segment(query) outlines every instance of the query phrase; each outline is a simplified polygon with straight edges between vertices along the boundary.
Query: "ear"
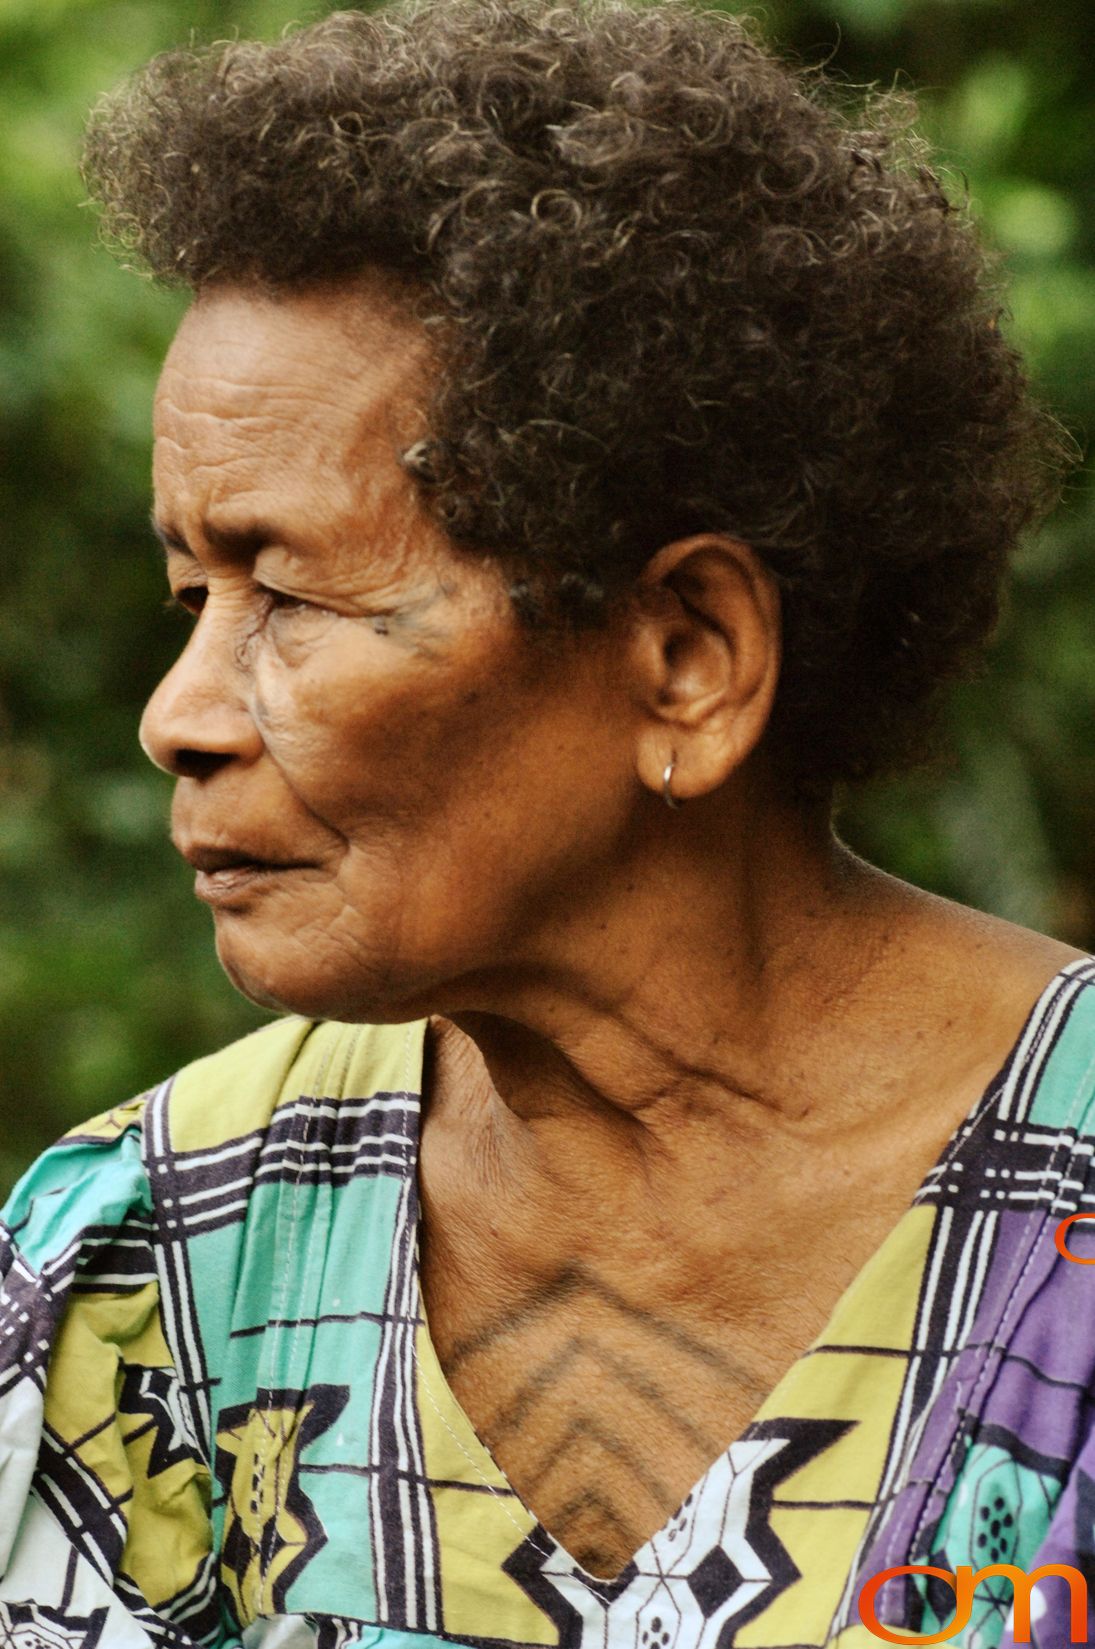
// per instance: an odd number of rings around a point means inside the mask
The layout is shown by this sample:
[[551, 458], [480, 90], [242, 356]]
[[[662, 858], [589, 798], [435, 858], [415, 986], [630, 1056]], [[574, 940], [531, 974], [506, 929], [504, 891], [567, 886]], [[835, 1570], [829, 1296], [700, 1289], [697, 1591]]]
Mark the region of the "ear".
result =
[[669, 544], [652, 558], [639, 579], [630, 613], [633, 678], [641, 720], [636, 754], [638, 775], [645, 785], [660, 795], [667, 765], [674, 760], [673, 793], [679, 800], [711, 793], [739, 768], [760, 742], [771, 714], [781, 665], [781, 601], [776, 579], [749, 547], [724, 535], [701, 535]]

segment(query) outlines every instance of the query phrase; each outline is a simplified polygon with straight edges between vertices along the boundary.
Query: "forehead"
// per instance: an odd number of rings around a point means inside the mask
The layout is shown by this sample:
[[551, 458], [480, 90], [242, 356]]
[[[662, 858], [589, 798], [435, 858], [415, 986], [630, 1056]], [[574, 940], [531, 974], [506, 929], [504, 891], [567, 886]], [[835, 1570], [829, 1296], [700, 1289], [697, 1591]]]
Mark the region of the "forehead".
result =
[[156, 396], [155, 419], [157, 484], [201, 476], [214, 493], [230, 488], [246, 470], [299, 481], [307, 476], [357, 473], [365, 452], [398, 470], [398, 452], [418, 437], [429, 356], [422, 330], [380, 289], [364, 282], [274, 296], [231, 286], [203, 294], [186, 314], [165, 361]]

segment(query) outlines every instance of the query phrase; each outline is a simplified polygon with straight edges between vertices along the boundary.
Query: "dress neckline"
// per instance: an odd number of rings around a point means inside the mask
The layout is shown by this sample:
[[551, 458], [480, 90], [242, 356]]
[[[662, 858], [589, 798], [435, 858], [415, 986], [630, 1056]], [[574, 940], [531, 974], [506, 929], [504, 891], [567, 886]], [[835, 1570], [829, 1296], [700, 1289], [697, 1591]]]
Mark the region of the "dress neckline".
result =
[[[606, 1604], [624, 1585], [656, 1543], [682, 1519], [687, 1507], [702, 1500], [704, 1488], [727, 1459], [759, 1436], [766, 1417], [778, 1409], [781, 1393], [788, 1388], [817, 1347], [825, 1344], [836, 1318], [845, 1312], [887, 1250], [900, 1241], [909, 1220], [930, 1197], [983, 1121], [992, 1114], [1012, 1067], [1051, 1012], [1059, 994], [1077, 971], [1090, 968], [1091, 958], [1081, 958], [1064, 965], [1049, 980], [1026, 1015], [1023, 1026], [996, 1073], [953, 1130], [906, 1208], [838, 1297], [819, 1332], [786, 1369], [755, 1410], [748, 1423], [705, 1468], [679, 1504], [630, 1557], [614, 1577], [590, 1574], [547, 1528], [517, 1492], [472, 1423], [445, 1377], [430, 1331], [420, 1274], [422, 1209], [417, 1180], [423, 1106], [416, 1110], [409, 1168], [415, 1193], [413, 1198], [411, 1283], [415, 1314], [429, 1349], [429, 1360], [437, 1374], [428, 1374], [419, 1362], [421, 1378], [438, 1380], [449, 1413], [465, 1431], [463, 1452], [481, 1485], [510, 1497], [527, 1519], [530, 1529], [549, 1544], [550, 1553], [542, 1553], [564, 1568], [595, 1598]], [[427, 1022], [423, 1021], [416, 1089], [422, 1096]]]

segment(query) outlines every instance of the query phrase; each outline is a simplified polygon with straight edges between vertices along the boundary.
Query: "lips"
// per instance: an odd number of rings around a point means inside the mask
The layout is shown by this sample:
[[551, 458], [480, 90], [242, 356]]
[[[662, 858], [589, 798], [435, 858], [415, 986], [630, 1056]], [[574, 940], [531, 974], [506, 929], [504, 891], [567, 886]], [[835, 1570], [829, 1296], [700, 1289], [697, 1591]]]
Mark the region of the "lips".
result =
[[254, 845], [241, 843], [230, 846], [206, 846], [200, 843], [180, 843], [180, 852], [199, 874], [195, 878], [195, 894], [207, 905], [231, 905], [293, 871], [312, 868], [299, 859], [272, 859]]
[[302, 868], [303, 862], [286, 859], [279, 859], [247, 846], [218, 847], [191, 844], [179, 847], [183, 857], [198, 871], [210, 875], [242, 869], [263, 870]]

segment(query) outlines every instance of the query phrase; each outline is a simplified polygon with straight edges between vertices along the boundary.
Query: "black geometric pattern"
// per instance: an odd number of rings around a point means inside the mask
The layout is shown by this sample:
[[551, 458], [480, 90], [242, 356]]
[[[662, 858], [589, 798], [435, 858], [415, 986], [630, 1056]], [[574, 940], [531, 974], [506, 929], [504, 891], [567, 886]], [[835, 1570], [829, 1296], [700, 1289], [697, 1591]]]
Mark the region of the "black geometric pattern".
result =
[[688, 1579], [688, 1584], [705, 1618], [712, 1617], [740, 1586], [744, 1578], [723, 1548], [715, 1547], [693, 1572]]
[[[597, 1649], [634, 1621], [641, 1629], [661, 1619], [662, 1629], [654, 1635], [661, 1649], [689, 1649], [697, 1611], [705, 1621], [720, 1616], [719, 1647], [731, 1644], [734, 1634], [801, 1575], [771, 1527], [770, 1514], [776, 1488], [850, 1431], [852, 1422], [789, 1418], [756, 1423], [706, 1473], [675, 1517], [669, 1520], [614, 1580], [590, 1586], [547, 1530], [539, 1524], [503, 1565], [558, 1630], [560, 1649]], [[596, 1624], [589, 1619], [588, 1597], [599, 1603]], [[698, 1538], [701, 1543], [694, 1561], [687, 1554]], [[684, 1534], [682, 1546], [670, 1545], [670, 1538]], [[668, 1629], [669, 1643], [661, 1647], [660, 1638]], [[712, 1545], [721, 1527], [724, 1541]], [[739, 1555], [736, 1563], [726, 1545]], [[648, 1609], [640, 1600], [653, 1598]]]
[[78, 1617], [66, 1611], [64, 1615], [50, 1608], [40, 1608], [31, 1603], [21, 1605], [0, 1603], [0, 1649], [96, 1649], [101, 1642], [107, 1616], [106, 1609], [97, 1610], [90, 1616]]
[[[226, 1596], [235, 1606], [253, 1584], [268, 1590], [274, 1606], [283, 1608], [290, 1585], [326, 1544], [327, 1536], [310, 1498], [303, 1489], [299, 1469], [302, 1453], [335, 1425], [349, 1398], [347, 1388], [316, 1384], [305, 1391], [269, 1391], [253, 1403], [223, 1410], [218, 1417], [216, 1475], [229, 1505], [220, 1561]], [[252, 1474], [249, 1480], [240, 1481], [241, 1451], [250, 1430], [268, 1431], [273, 1445], [270, 1462], [245, 1464]], [[270, 1494], [260, 1498], [260, 1469]], [[243, 1514], [253, 1506], [258, 1518], [250, 1521]]]
[[128, 1431], [127, 1443], [132, 1443], [141, 1431], [147, 1431], [152, 1439], [147, 1475], [152, 1478], [193, 1457], [182, 1416], [177, 1375], [174, 1369], [124, 1365], [117, 1400], [119, 1413], [145, 1422], [145, 1426]]

